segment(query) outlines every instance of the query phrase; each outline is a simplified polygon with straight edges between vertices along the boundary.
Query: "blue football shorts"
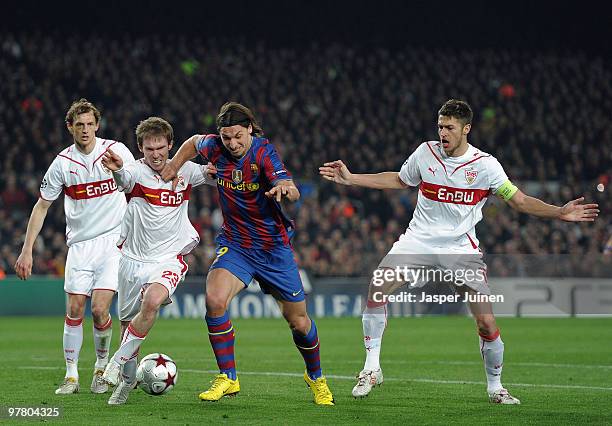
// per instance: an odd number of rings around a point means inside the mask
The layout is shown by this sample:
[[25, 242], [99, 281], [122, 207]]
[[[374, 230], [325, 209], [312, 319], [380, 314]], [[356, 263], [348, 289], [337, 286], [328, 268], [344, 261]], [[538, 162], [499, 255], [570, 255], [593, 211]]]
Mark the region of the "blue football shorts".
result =
[[217, 256], [209, 270], [221, 268], [227, 270], [243, 282], [246, 288], [253, 279], [257, 280], [263, 292], [281, 300], [292, 302], [299, 302], [305, 299], [304, 291], [292, 248], [285, 246], [278, 247], [271, 250], [255, 249], [247, 249], [219, 242], [216, 250]]

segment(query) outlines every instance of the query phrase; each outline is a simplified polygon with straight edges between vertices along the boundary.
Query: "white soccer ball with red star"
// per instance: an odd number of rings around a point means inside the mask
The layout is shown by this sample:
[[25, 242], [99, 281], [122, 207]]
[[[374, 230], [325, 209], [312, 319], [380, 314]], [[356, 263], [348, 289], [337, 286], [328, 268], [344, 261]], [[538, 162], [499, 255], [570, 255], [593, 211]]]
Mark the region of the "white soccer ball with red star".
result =
[[178, 373], [177, 367], [174, 361], [167, 355], [159, 353], [154, 353], [146, 356], [141, 360], [137, 368], [136, 377], [139, 387], [148, 394], [153, 395], [161, 395], [167, 393], [176, 385]]

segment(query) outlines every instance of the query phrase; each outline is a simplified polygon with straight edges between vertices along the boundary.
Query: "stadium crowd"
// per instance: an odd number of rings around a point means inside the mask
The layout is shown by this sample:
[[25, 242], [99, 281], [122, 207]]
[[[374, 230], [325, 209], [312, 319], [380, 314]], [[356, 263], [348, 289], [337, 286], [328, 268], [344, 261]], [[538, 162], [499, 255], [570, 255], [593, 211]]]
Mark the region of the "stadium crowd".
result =
[[[85, 96], [102, 110], [103, 119], [97, 136], [124, 141], [136, 153], [134, 130], [139, 121], [151, 115], [161, 116], [173, 123], [177, 145], [194, 133], [214, 133], [214, 116], [225, 101], [236, 100], [254, 108], [265, 132], [302, 188], [302, 200], [291, 209], [298, 225], [294, 245], [300, 266], [316, 276], [366, 276], [408, 224], [416, 201], [417, 189], [385, 192], [330, 185], [318, 178], [318, 166], [328, 160], [343, 159], [355, 173], [397, 170], [420, 141], [437, 139], [436, 111], [450, 97], [468, 100], [476, 114], [469, 141], [497, 157], [515, 183], [526, 192], [558, 205], [582, 195], [600, 204], [600, 218], [595, 223], [575, 224], [538, 220], [517, 213], [497, 200], [489, 201], [477, 231], [484, 252], [511, 254], [568, 254], [580, 264], [602, 252], [611, 230], [609, 190], [596, 191], [597, 183], [608, 185], [611, 173], [612, 68], [609, 59], [575, 52], [536, 52], [501, 50], [451, 50], [410, 47], [389, 50], [383, 47], [313, 44], [291, 47], [249, 43], [244, 40], [205, 39], [192, 36], [68, 36], [38, 33], [22, 34], [3, 33], [0, 48], [0, 212], [0, 269], [9, 275], [21, 248], [27, 222], [42, 176], [57, 153], [72, 142], [63, 120], [70, 102]], [[189, 258], [190, 274], [205, 274], [214, 256], [214, 237], [222, 222], [214, 189], [196, 189], [190, 202], [191, 218], [203, 241]], [[66, 252], [62, 203], [60, 199], [50, 210], [35, 249], [33, 274], [63, 275]], [[505, 262], [495, 262], [491, 275], [510, 275], [517, 272]]]

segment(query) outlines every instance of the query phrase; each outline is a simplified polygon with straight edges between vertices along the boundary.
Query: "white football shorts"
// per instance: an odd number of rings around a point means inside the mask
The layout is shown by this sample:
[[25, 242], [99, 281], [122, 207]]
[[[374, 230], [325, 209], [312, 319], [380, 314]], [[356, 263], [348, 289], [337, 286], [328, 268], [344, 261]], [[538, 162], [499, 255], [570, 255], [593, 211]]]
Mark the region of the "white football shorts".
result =
[[164, 261], [147, 263], [132, 259], [126, 256], [120, 256], [119, 268], [118, 308], [120, 321], [131, 321], [139, 311], [143, 298], [144, 292], [148, 286], [153, 283], [158, 283], [164, 286], [168, 291], [168, 301], [163, 304], [171, 303], [170, 298], [175, 291], [178, 284], [183, 281], [188, 269], [188, 266], [181, 255]]
[[[399, 268], [402, 272], [404, 268], [413, 269], [420, 269], [424, 272], [420, 274], [411, 274], [407, 276], [415, 279], [410, 282], [411, 286], [419, 288], [423, 287], [428, 283], [434, 281], [440, 282], [449, 279], [451, 283], [457, 287], [465, 285], [482, 294], [491, 295], [487, 280], [487, 268], [479, 249], [470, 245], [441, 247], [433, 246], [423, 242], [406, 232], [395, 242], [391, 249], [379, 264], [378, 268], [394, 269]], [[424, 271], [435, 271], [428, 273]]]
[[84, 295], [90, 298], [93, 290], [108, 290], [116, 292], [118, 287], [118, 270], [121, 254], [115, 243], [119, 234], [109, 234], [97, 238], [72, 244], [69, 248], [65, 268], [65, 280], [64, 289], [66, 293], [71, 294]]

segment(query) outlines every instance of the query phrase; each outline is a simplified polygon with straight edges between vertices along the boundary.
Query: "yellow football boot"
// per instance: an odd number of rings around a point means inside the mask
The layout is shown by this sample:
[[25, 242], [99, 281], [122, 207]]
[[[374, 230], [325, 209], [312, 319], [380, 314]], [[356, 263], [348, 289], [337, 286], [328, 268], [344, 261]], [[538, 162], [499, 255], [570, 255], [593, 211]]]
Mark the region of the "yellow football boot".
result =
[[209, 389], [199, 394], [199, 399], [203, 401], [208, 401], [215, 402], [219, 400], [224, 396], [234, 396], [238, 394], [240, 390], [239, 379], [233, 380], [229, 379], [227, 375], [224, 373], [216, 375]]
[[336, 405], [332, 394], [327, 384], [325, 377], [320, 377], [313, 381], [308, 375], [306, 371], [304, 374], [304, 379], [306, 383], [312, 391], [314, 396], [314, 403], [318, 405]]

